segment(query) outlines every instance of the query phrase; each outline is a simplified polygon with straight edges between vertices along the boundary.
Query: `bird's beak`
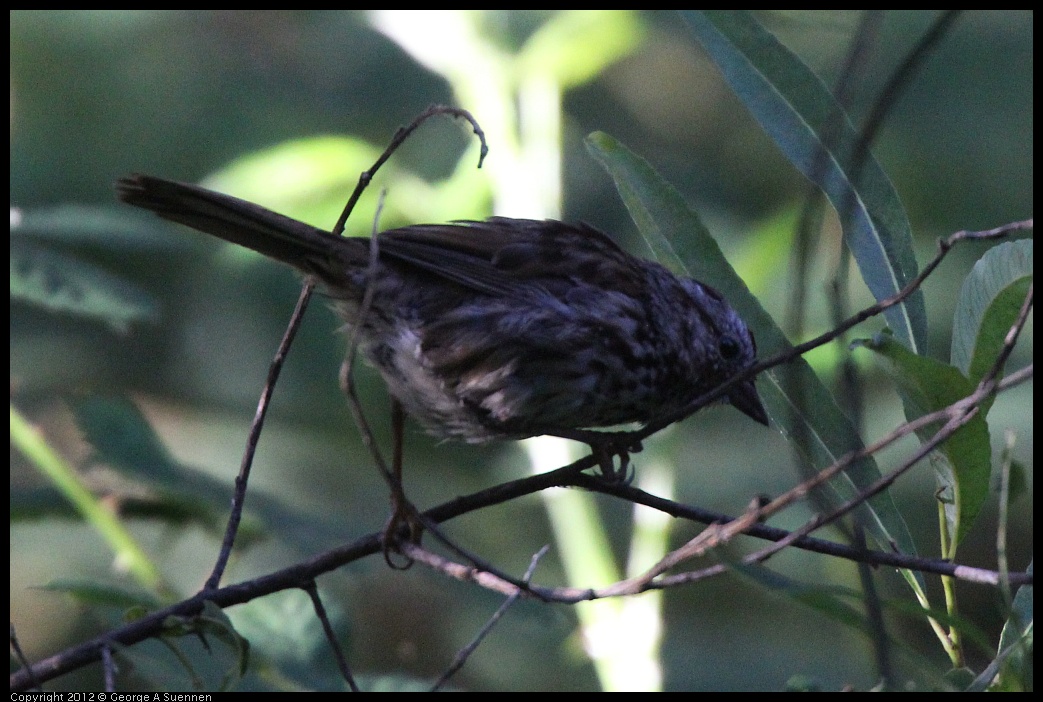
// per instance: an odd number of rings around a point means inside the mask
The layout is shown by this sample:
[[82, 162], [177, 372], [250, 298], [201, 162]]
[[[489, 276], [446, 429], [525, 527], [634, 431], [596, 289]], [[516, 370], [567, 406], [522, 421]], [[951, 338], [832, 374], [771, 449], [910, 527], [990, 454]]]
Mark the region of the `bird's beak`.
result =
[[754, 420], [769, 427], [769, 419], [755, 386], [753, 379], [737, 386], [730, 392], [729, 399], [732, 405]]

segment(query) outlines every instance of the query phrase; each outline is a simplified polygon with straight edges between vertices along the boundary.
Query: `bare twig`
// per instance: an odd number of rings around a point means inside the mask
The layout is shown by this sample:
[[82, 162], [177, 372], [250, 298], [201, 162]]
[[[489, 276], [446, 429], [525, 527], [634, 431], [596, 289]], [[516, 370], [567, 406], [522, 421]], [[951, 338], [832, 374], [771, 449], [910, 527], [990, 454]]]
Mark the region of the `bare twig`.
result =
[[104, 673], [104, 681], [105, 691], [110, 693], [115, 691], [115, 682], [116, 666], [112, 654], [112, 649], [111, 645], [103, 645], [101, 650]]
[[[466, 661], [505, 613], [518, 599], [525, 591], [518, 589], [511, 593], [486, 623], [470, 643], [460, 650], [449, 667], [432, 687], [431, 691], [435, 692], [441, 689], [456, 672], [460, 670]], [[523, 581], [527, 586], [531, 579], [539, 561], [549, 550], [549, 545], [545, 545], [533, 556], [523, 577]]]
[[272, 395], [287, 354], [299, 328], [313, 290], [313, 282], [307, 281], [302, 288], [299, 298], [277, 351], [270, 365], [268, 374], [249, 433], [239, 472], [236, 478], [232, 504], [221, 547], [213, 569], [204, 586], [204, 592], [217, 588], [228, 562], [242, 514], [251, 467]]
[[369, 184], [376, 172], [418, 127], [432, 117], [443, 114], [467, 120], [471, 125], [475, 134], [479, 139], [481, 146], [478, 164], [480, 169], [488, 152], [488, 148], [483, 131], [473, 116], [467, 110], [443, 105], [431, 105], [408, 125], [398, 129], [392, 138], [388, 146], [371, 168], [361, 174], [355, 189], [345, 206], [344, 212], [338, 220], [333, 230], [334, 235], [343, 232], [346, 221], [362, 193]]
[[37, 680], [32, 667], [27, 659], [19, 642], [13, 622], [10, 625], [10, 636], [9, 641], [14, 656], [22, 667], [22, 671], [26, 671], [27, 687], [37, 691], [42, 690], [42, 686], [39, 680]]
[[367, 269], [366, 284], [358, 312], [357, 319], [349, 339], [345, 359], [342, 364], [340, 374], [340, 382], [342, 390], [348, 398], [355, 422], [364, 444], [370, 452], [380, 472], [390, 486], [393, 480], [390, 470], [377, 445], [355, 389], [353, 369], [361, 336], [360, 329], [371, 308], [376, 282], [379, 260], [379, 242], [377, 234], [379, 216], [383, 206], [383, 194], [382, 192], [373, 221]]
[[317, 587], [315, 581], [311, 580], [301, 588], [308, 594], [315, 612], [322, 626], [328, 642], [332, 650], [339, 669], [350, 689], [354, 692], [360, 691], [348, 664], [342, 648], [334, 632]]

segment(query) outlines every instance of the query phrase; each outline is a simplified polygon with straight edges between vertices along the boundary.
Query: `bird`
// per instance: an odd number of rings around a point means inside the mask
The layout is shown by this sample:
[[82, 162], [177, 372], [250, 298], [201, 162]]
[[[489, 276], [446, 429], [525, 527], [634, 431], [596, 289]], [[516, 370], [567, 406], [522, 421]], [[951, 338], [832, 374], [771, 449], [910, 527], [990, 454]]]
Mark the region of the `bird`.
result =
[[[629, 254], [604, 233], [587, 224], [499, 217], [442, 224], [417, 224], [380, 232], [375, 238], [339, 236], [240, 199], [201, 187], [136, 173], [116, 182], [118, 200], [283, 262], [321, 285], [348, 332], [358, 336], [363, 357], [378, 371], [403, 409], [435, 437], [477, 443], [650, 423], [681, 411], [697, 398], [751, 367], [756, 361], [756, 342], [748, 326], [718, 290], [691, 278], [675, 275], [658, 263]], [[770, 424], [753, 378], [735, 384], [722, 399], [755, 421]]]

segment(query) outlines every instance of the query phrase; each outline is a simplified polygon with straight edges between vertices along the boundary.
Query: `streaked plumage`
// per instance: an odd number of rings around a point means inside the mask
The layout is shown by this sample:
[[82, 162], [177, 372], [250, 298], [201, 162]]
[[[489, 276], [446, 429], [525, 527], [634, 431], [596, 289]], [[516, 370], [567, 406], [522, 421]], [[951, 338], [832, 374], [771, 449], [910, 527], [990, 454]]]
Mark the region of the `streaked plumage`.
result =
[[[604, 427], [631, 422], [645, 423], [680, 408], [755, 362], [756, 347], [747, 326], [716, 290], [690, 279], [677, 277], [658, 264], [629, 255], [605, 235], [589, 226], [494, 217], [486, 221], [405, 227], [380, 233], [371, 307], [361, 323], [362, 350], [409, 413], [437, 436], [477, 442], [501, 438], [521, 438], [559, 429]], [[277, 259], [323, 282], [348, 327], [356, 325], [359, 305], [369, 280], [370, 239], [339, 237], [241, 200], [193, 186], [147, 176], [132, 176], [118, 182], [119, 199]], [[732, 390], [729, 401], [756, 421], [768, 423], [752, 380]]]

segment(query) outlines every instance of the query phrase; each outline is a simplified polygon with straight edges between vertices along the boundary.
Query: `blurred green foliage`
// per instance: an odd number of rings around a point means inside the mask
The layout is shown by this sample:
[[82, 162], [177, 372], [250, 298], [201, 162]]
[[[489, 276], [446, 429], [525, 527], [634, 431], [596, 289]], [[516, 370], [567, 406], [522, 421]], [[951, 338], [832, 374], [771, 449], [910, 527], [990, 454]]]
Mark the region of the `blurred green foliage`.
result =
[[[43, 309], [22, 299], [12, 304], [11, 377], [18, 399], [77, 451], [77, 433], [61, 400], [71, 394], [131, 395], [177, 461], [207, 472], [191, 488], [213, 490], [215, 505], [226, 499], [259, 389], [297, 292], [295, 277], [276, 265], [153, 220], [137, 220], [150, 237], [130, 237], [116, 225], [96, 232], [94, 223], [137, 217], [114, 204], [112, 182], [135, 170], [225, 188], [321, 225], [332, 223], [355, 180], [396, 130], [433, 102], [452, 102], [450, 85], [374, 27], [362, 11], [21, 11], [11, 12], [11, 204], [30, 216], [49, 214], [47, 230], [32, 241], [84, 264], [88, 281], [105, 274], [126, 282], [144, 310], [119, 324]], [[592, 79], [565, 91], [562, 155], [564, 219], [584, 220], [613, 233], [632, 251], [644, 251], [611, 180], [586, 153], [582, 138], [596, 130], [608, 132], [652, 163], [702, 214], [732, 263], [776, 319], [784, 318], [792, 218], [808, 188], [730, 92], [677, 14], [651, 11], [627, 15], [636, 49], [615, 65], [579, 64], [562, 80]], [[906, 206], [922, 265], [939, 235], [1022, 219], [1032, 212], [1032, 13], [976, 10], [961, 17], [891, 114], [873, 150]], [[287, 532], [253, 547], [233, 569], [232, 581], [268, 572], [383, 525], [387, 492], [364, 455], [335, 380], [343, 346], [331, 313], [315, 303], [285, 369], [252, 484], [261, 494], [261, 513], [300, 515]], [[743, 581], [721, 579], [668, 595], [664, 663], [667, 689], [781, 689], [792, 676], [806, 674], [824, 688], [875, 683], [863, 639]], [[490, 594], [422, 572], [390, 573], [376, 562], [333, 574], [323, 584], [344, 607], [339, 621], [360, 671], [436, 675], [500, 602]], [[484, 216], [491, 198], [474, 169], [475, 138], [461, 124], [446, 120], [426, 124], [393, 158], [364, 198], [354, 231], [368, 234], [378, 192], [388, 190], [382, 223]], [[754, 493], [779, 493], [794, 482], [780, 438], [736, 429], [724, 411], [710, 411], [650, 442], [654, 455], [695, 460], [702, 470], [679, 476], [678, 499], [736, 513]], [[97, 625], [74, 618], [75, 606], [24, 588], [64, 577], [111, 577], [103, 548], [79, 524], [21, 523], [12, 527], [12, 617], [32, 656], [52, 651]], [[596, 680], [573, 635], [574, 613], [525, 603], [514, 609], [454, 682], [465, 689], [591, 689]], [[517, 448], [436, 446], [413, 428], [407, 440], [408, 489], [422, 507], [519, 475]], [[454, 526], [470, 547], [518, 574], [550, 535], [540, 505], [530, 501], [471, 517]], [[762, 12], [757, 17], [830, 85], [835, 80], [860, 15], [838, 12]], [[182, 532], [145, 519], [136, 532], [179, 588], [197, 588], [216, 552], [212, 538], [202, 526]], [[852, 112], [862, 116], [902, 56], [935, 18], [931, 10], [886, 13]], [[931, 356], [947, 360], [958, 288], [984, 246], [958, 249], [925, 287]], [[480, 38], [502, 47], [519, 48], [545, 25], [550, 11], [484, 11]], [[837, 231], [829, 228], [809, 272], [809, 329], [817, 334], [830, 325], [825, 285], [836, 266]], [[330, 665], [313, 631], [290, 642], [315, 665], [279, 680], [272, 668], [248, 672], [243, 686], [318, 685]], [[1031, 390], [999, 398], [989, 424], [1018, 429], [1017, 459], [1031, 466]], [[785, 554], [771, 564], [798, 577], [854, 585], [851, 566]], [[959, 553], [969, 564], [994, 568], [991, 502]], [[989, 590], [963, 590], [964, 611], [992, 635], [1005, 623]], [[871, 388], [870, 433], [889, 429], [902, 418], [894, 393]], [[1011, 528], [1011, 557], [1023, 568], [1032, 510], [1023, 506]], [[363, 371], [359, 382], [373, 417], [382, 417], [386, 399], [376, 377]], [[600, 503], [616, 545], [625, 544], [628, 516], [618, 504]], [[538, 572], [541, 582], [559, 583], [562, 567], [549, 555]], [[932, 487], [926, 470], [898, 487], [919, 496]], [[934, 514], [909, 525], [928, 552]], [[915, 643], [931, 636], [923, 625], [900, 623], [895, 630]], [[11, 484], [29, 501], [33, 477], [15, 469]], [[441, 17], [415, 14], [435, 47]], [[541, 38], [567, 57], [569, 32]], [[512, 135], [488, 133], [492, 160]], [[95, 677], [63, 680], [68, 689], [98, 686]], [[1015, 352], [1015, 367], [1032, 355], [1029, 342]], [[884, 585], [895, 595], [904, 591], [896, 576]], [[386, 440], [386, 422], [375, 421], [378, 440]], [[88, 476], [103, 488], [111, 477]]]

